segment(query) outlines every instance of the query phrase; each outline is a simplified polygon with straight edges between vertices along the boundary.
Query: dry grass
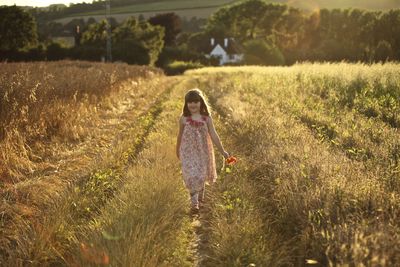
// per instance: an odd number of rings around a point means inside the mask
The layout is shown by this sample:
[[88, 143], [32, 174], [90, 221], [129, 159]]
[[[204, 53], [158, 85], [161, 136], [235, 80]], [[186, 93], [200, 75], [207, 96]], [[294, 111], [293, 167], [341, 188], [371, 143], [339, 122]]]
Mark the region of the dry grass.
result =
[[[9, 260], [15, 265], [24, 264], [28, 260], [37, 263], [59, 257], [60, 244], [60, 240], [54, 240], [58, 222], [63, 222], [72, 212], [58, 209], [67, 201], [74, 201], [78, 204], [74, 210], [76, 214], [85, 209], [101, 204], [114, 192], [119, 179], [112, 180], [109, 186], [97, 186], [102, 177], [118, 178], [110, 174], [110, 170], [125, 162], [140, 139], [149, 123], [145, 113], [161, 93], [170, 85], [158, 69], [120, 64], [113, 65], [63, 61], [50, 63], [2, 64], [2, 82], [9, 82], [1, 93], [8, 96], [2, 108], [2, 118], [6, 126], [3, 132], [3, 138], [0, 144], [3, 168], [2, 187], [1, 224], [2, 263]], [[76, 195], [78, 200], [71, 197], [76, 186], [85, 189], [85, 194]], [[34, 99], [26, 99], [27, 94], [32, 94], [32, 84], [38, 84]], [[29, 113], [19, 112], [18, 107], [26, 107]], [[85, 211], [79, 216], [90, 217], [90, 212]], [[58, 121], [56, 130], [49, 126]], [[73, 79], [66, 78], [65, 73], [72, 77], [81, 77]], [[21, 72], [25, 73], [30, 76], [21, 76]], [[91, 190], [94, 186], [98, 191]], [[136, 124], [138, 118], [142, 119]], [[98, 82], [96, 87], [93, 82]], [[11, 112], [16, 112], [14, 117]]]
[[[15, 227], [2, 228], [1, 245], [2, 264], [16, 266], [29, 265], [46, 265], [93, 266], [104, 265], [129, 266], [191, 266], [200, 252], [201, 266], [305, 266], [313, 263], [317, 266], [395, 266], [399, 264], [400, 238], [399, 136], [398, 127], [400, 76], [398, 64], [328, 64], [301, 64], [290, 67], [263, 67], [211, 68], [188, 72], [186, 76], [169, 78], [154, 75], [151, 79], [138, 81], [139, 85], [125, 85], [100, 101], [96, 115], [85, 121], [91, 130], [77, 139], [70, 139], [58, 132], [48, 140], [44, 137], [39, 138], [49, 151], [61, 150], [60, 154], [45, 154], [56, 159], [75, 158], [68, 162], [69, 170], [63, 171], [75, 177], [53, 176], [38, 176], [34, 179], [19, 178], [20, 182], [7, 189], [2, 207], [2, 220]], [[206, 205], [201, 212], [201, 227], [195, 231], [202, 234], [197, 252], [190, 247], [195, 229], [187, 215], [190, 201], [179, 172], [180, 167], [174, 154], [178, 120], [185, 91], [197, 85], [211, 100], [216, 127], [226, 149], [240, 159], [231, 173], [219, 172], [218, 182], [206, 192]], [[51, 181], [70, 181], [71, 185], [66, 191], [48, 190]], [[48, 203], [49, 214], [40, 213], [44, 207], [29, 203]], [[52, 202], [50, 192], [58, 192], [60, 201]], [[90, 162], [84, 172], [81, 164]], [[104, 149], [93, 149], [96, 143]], [[132, 96], [132, 86], [138, 90]]]
[[89, 129], [85, 127], [89, 124], [96, 125], [97, 109], [111, 105], [110, 101], [115, 97], [115, 93], [120, 91], [121, 82], [131, 78], [135, 80], [145, 79], [155, 75], [160, 75], [160, 70], [137, 66], [131, 66], [124, 64], [111, 65], [109, 64], [67, 61], [34, 63], [1, 63], [0, 82], [0, 122], [3, 126], [0, 130], [0, 160], [1, 164], [0, 169], [1, 181], [15, 183], [37, 170], [37, 163], [43, 158], [58, 152], [49, 150], [42, 145], [54, 140], [62, 142], [77, 142], [87, 137]]
[[145, 148], [127, 168], [121, 178], [124, 185], [116, 197], [103, 208], [101, 214], [94, 219], [87, 225], [83, 225], [73, 242], [73, 248], [67, 261], [68, 264], [75, 263], [82, 266], [88, 266], [95, 265], [95, 259], [91, 259], [81, 248], [82, 244], [91, 244], [96, 251], [104, 251], [107, 255], [111, 265], [122, 266], [191, 266], [191, 252], [188, 246], [191, 236], [191, 226], [188, 214], [189, 204], [189, 197], [179, 173], [180, 167], [177, 160], [171, 161], [175, 156], [174, 144], [176, 139], [176, 119], [180, 114], [181, 108], [179, 99], [187, 88], [188, 82], [183, 82], [175, 87], [168, 100], [161, 104], [161, 112], [155, 121], [154, 130], [147, 136]]

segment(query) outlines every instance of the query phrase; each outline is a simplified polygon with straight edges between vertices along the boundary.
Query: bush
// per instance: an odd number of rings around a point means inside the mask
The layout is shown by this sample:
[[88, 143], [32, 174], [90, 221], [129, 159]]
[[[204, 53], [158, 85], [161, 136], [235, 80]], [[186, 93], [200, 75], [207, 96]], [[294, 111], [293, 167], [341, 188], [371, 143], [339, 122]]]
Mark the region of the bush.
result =
[[205, 66], [200, 63], [196, 62], [174, 61], [166, 66], [164, 70], [167, 75], [176, 75], [184, 73], [184, 71], [191, 69], [201, 68]]
[[151, 61], [149, 50], [144, 47], [138, 40], [130, 39], [126, 39], [114, 44], [112, 53], [113, 57], [113, 60], [119, 60], [129, 64], [146, 65], [150, 65]]
[[244, 44], [245, 48], [245, 52], [244, 61], [246, 64], [257, 65], [285, 65], [285, 59], [282, 53], [279, 48], [274, 45], [269, 44], [262, 40], [251, 40]]
[[68, 51], [69, 50], [64, 48], [58, 43], [51, 43], [51, 44], [47, 46], [47, 53], [46, 51], [47, 59], [50, 60], [59, 60], [64, 59], [67, 55]]
[[374, 57], [376, 61], [382, 61], [384, 62], [393, 58], [393, 52], [392, 47], [390, 43], [384, 40], [383, 41], [379, 41], [375, 51], [375, 57]]

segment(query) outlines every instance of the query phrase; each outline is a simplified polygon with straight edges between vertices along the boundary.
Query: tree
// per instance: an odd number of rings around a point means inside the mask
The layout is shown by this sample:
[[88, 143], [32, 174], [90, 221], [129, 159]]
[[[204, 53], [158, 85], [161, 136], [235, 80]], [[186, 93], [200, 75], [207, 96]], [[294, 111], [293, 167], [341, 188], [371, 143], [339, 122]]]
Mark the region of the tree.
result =
[[286, 5], [272, 3], [268, 3], [262, 0], [248, 0], [234, 5], [222, 8], [212, 15], [207, 24], [206, 28], [208, 32], [215, 32], [222, 35], [235, 37], [236, 40], [243, 41], [251, 39], [257, 39], [271, 34], [275, 26], [282, 17], [284, 13], [287, 9]]
[[148, 22], [153, 25], [158, 25], [164, 27], [165, 29], [164, 43], [169, 46], [175, 44], [176, 38], [176, 37], [182, 30], [182, 23], [180, 17], [178, 16], [174, 13], [166, 13], [162, 14], [159, 14], [149, 18]]
[[37, 44], [37, 28], [36, 23], [34, 19], [31, 15], [20, 8], [14, 5], [15, 6], [0, 6], [0, 50], [18, 50], [24, 48], [28, 46], [33, 46]]
[[116, 46], [120, 42], [129, 40], [128, 43], [135, 44], [131, 49], [136, 49], [141, 46], [148, 54], [149, 62], [146, 64], [154, 65], [164, 45], [164, 28], [160, 26], [154, 26], [149, 23], [144, 21], [140, 23], [135, 17], [131, 17], [126, 20], [119, 26], [113, 31], [113, 42]]
[[375, 30], [375, 35], [377, 36], [376, 45], [377, 47], [381, 40], [386, 40], [390, 45], [392, 49], [395, 54], [395, 59], [400, 60], [400, 8], [395, 10], [390, 10], [387, 12], [381, 14], [378, 21], [377, 26]]
[[279, 48], [273, 45], [274, 44], [269, 44], [262, 40], [251, 40], [245, 43], [244, 42], [245, 51], [244, 60], [246, 64], [259, 65], [284, 65], [285, 61], [284, 57]]
[[375, 51], [375, 56], [373, 57], [376, 59], [374, 60], [386, 62], [385, 61], [393, 59], [393, 53], [392, 48], [390, 43], [384, 40], [383, 40], [378, 43], [378, 44]]
[[107, 39], [107, 21], [103, 20], [98, 23], [96, 23], [90, 24], [88, 30], [83, 33], [82, 38], [82, 44], [99, 45], [105, 45], [105, 43]]

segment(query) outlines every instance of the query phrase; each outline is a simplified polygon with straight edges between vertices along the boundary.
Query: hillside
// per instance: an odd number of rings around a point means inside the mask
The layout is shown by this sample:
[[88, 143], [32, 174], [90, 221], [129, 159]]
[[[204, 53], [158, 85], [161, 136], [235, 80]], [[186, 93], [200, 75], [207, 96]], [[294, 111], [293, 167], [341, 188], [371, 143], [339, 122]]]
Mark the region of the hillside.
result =
[[[113, 8], [111, 8], [111, 14], [117, 21], [121, 21], [132, 15], [137, 16], [141, 14], [146, 18], [154, 15], [158, 13], [170, 12], [174, 12], [183, 17], [191, 18], [195, 16], [199, 18], [207, 18], [220, 7], [240, 1], [241, 0], [205, 0], [201, 1], [193, 0], [160, 0], [148, 2], [139, 1], [134, 4], [130, 5]], [[303, 0], [275, 0], [269, 2], [284, 3], [296, 7], [311, 11], [323, 8], [333, 9], [334, 8], [356, 8], [372, 10], [388, 10], [400, 7], [400, 1], [396, 0], [387, 0], [377, 1], [369, 0], [363, 1], [359, 0], [343, 1], [345, 0], [337, 1], [330, 0], [330, 1], [317, 0], [313, 1]], [[58, 22], [65, 23], [74, 18], [87, 18], [92, 17], [98, 20], [104, 18], [105, 10], [93, 10], [93, 11], [82, 13], [78, 13], [62, 18], [55, 20]]]

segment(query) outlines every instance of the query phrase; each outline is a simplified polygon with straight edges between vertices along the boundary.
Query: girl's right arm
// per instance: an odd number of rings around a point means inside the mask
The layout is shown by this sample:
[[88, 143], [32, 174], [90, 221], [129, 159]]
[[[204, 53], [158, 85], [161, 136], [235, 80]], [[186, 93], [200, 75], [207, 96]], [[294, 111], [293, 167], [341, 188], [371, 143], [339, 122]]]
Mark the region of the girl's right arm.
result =
[[180, 155], [179, 153], [181, 142], [184, 126], [183, 119], [185, 117], [181, 116], [179, 119], [179, 130], [177, 138], [176, 149], [176, 154], [178, 158], [179, 159], [180, 159]]

